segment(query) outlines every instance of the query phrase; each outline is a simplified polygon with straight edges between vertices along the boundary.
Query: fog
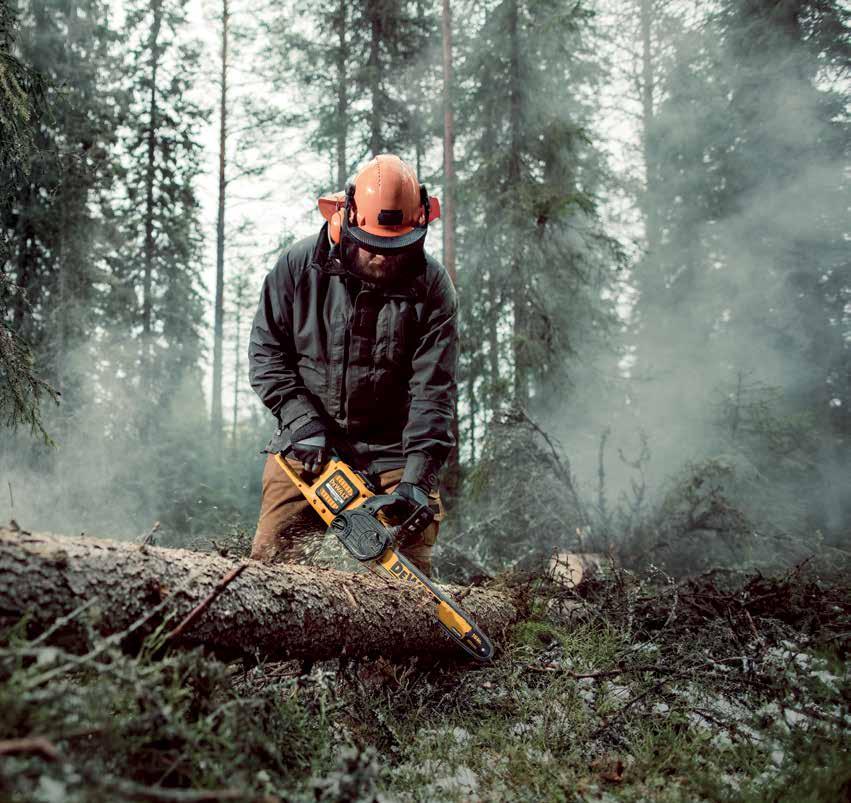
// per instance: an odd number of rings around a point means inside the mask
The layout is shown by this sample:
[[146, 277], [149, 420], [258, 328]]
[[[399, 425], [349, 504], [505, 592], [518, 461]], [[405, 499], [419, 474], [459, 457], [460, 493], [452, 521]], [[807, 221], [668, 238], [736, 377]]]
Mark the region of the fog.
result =
[[[784, 54], [762, 64], [767, 75], [761, 129], [749, 131], [730, 87], [676, 68], [678, 58], [688, 58], [698, 30], [687, 26], [661, 50], [653, 121], [636, 118], [637, 97], [623, 74], [610, 80], [598, 97], [585, 85], [552, 115], [545, 95], [538, 110], [564, 125], [587, 121], [603, 159], [579, 164], [580, 181], [595, 189], [604, 226], [601, 232], [591, 214], [578, 209], [556, 245], [592, 277], [578, 288], [556, 330], [564, 357], [550, 372], [568, 377], [562, 385], [541, 383], [529, 406], [542, 427], [559, 441], [585, 496], [593, 505], [602, 475], [609, 500], [629, 498], [639, 481], [650, 505], [660, 505], [676, 484], [708, 459], [731, 469], [723, 492], [762, 529], [806, 536], [819, 530], [835, 543], [848, 543], [850, 461], [847, 441], [836, 435], [847, 423], [849, 396], [848, 163], [844, 149], [831, 144], [840, 136], [806, 84], [781, 76]], [[139, 343], [118, 333], [95, 332], [69, 356], [69, 373], [85, 378], [75, 390], [75, 405], [47, 411], [45, 422], [57, 448], [41, 445], [25, 432], [3, 433], [0, 445], [0, 520], [13, 518], [27, 528], [139, 538], [159, 521], [165, 538], [196, 540], [230, 528], [251, 529], [258, 506], [263, 445], [273, 422], [248, 389], [246, 360], [235, 377], [233, 362], [225, 365], [241, 394], [237, 442], [216, 453], [209, 437], [208, 353], [201, 368], [158, 406], [121, 373]], [[270, 213], [267, 199], [245, 203], [238, 214], [259, 223], [251, 248], [234, 251], [227, 270], [261, 277], [276, 241], [320, 229], [319, 211], [303, 216], [331, 161], [301, 152], [275, 180], [275, 212]], [[529, 237], [527, 229], [506, 229], [485, 243], [473, 214], [458, 260], [461, 293], [479, 304], [476, 271], [486, 273], [494, 244]], [[495, 325], [504, 382], [510, 387], [512, 319], [505, 306]], [[206, 210], [207, 261], [213, 263], [212, 203], [216, 179], [212, 168], [198, 178]], [[421, 178], [440, 174], [440, 138], [425, 139]], [[656, 186], [644, 184], [642, 138], [651, 135], [656, 143]], [[695, 52], [720, 75], [737, 79], [737, 67], [711, 49]], [[470, 193], [464, 161], [477, 143], [463, 138], [463, 114], [459, 114], [460, 185]], [[599, 35], [614, 54], [624, 34], [604, 19]], [[215, 153], [215, 118], [201, 135], [209, 166]], [[240, 187], [241, 198], [269, 190], [268, 174]], [[542, 294], [563, 292], [561, 273], [541, 278]], [[435, 42], [406, 75], [441, 59]], [[429, 251], [441, 256], [439, 224], [429, 235]], [[213, 22], [206, 19], [206, 48], [214, 54]], [[240, 337], [244, 345], [251, 316], [249, 298]], [[455, 45], [475, 48], [465, 26]], [[653, 249], [646, 221], [660, 221]], [[489, 411], [480, 410], [477, 437], [485, 431]], [[460, 402], [462, 416], [470, 414], [469, 387]], [[606, 308], [607, 324], [597, 326], [597, 305]], [[226, 390], [225, 419], [229, 421], [232, 386]], [[146, 435], [154, 418], [159, 435]]]

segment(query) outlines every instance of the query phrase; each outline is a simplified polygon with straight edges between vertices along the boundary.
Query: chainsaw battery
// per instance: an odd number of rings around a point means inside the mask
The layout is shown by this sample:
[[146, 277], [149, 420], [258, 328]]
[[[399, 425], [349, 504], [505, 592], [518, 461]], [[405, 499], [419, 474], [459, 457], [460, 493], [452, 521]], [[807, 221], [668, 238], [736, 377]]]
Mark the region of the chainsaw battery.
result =
[[337, 470], [315, 488], [315, 492], [318, 497], [332, 513], [336, 514], [343, 510], [355, 499], [359, 496], [359, 491], [347, 475], [341, 470]]

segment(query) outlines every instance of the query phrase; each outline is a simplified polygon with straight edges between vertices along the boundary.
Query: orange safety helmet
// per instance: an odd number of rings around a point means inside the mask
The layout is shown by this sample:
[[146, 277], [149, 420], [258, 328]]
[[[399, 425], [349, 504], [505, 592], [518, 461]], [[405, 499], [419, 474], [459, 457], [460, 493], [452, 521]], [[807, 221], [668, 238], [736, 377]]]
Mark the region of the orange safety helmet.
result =
[[392, 254], [409, 249], [421, 242], [426, 235], [429, 223], [441, 216], [438, 198], [428, 196], [425, 185], [420, 185], [411, 167], [396, 155], [380, 154], [361, 169], [345, 191], [323, 196], [318, 201], [321, 213], [328, 222], [329, 237], [333, 243], [340, 243], [344, 233], [359, 246], [374, 253]]

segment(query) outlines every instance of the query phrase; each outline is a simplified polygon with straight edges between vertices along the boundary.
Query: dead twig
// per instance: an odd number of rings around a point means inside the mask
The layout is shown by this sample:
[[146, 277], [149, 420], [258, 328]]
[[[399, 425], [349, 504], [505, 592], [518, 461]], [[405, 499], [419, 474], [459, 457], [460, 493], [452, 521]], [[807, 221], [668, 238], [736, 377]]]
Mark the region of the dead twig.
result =
[[241, 573], [248, 567], [249, 563], [245, 561], [232, 569], [224, 575], [217, 585], [206, 598], [193, 609], [165, 638], [165, 643], [176, 639], [182, 635], [212, 604]]
[[784, 708], [797, 714], [824, 722], [842, 728], [849, 728], [849, 722], [841, 717], [836, 717], [813, 708], [812, 706], [805, 706], [801, 708], [797, 708], [786, 705]]
[[156, 521], [150, 530], [143, 538], [141, 543], [142, 547], [155, 545], [157, 532], [160, 530], [161, 525], [159, 521]]
[[60, 760], [60, 753], [54, 744], [44, 737], [31, 737], [27, 738], [12, 739], [0, 741], [0, 756], [7, 755], [36, 754], [49, 761], [56, 761]]
[[454, 595], [455, 599], [458, 603], [462, 602], [471, 592], [473, 587], [469, 585], [467, 588], [463, 589], [458, 593]]
[[48, 641], [56, 632], [66, 626], [87, 609], [97, 602], [97, 598], [92, 598], [82, 604], [68, 614], [57, 619], [50, 628], [45, 631], [28, 645], [30, 648], [34, 648], [43, 643]]
[[[142, 628], [167, 607], [171, 605], [177, 594], [186, 589], [195, 579], [194, 573], [171, 595], [156, 605], [145, 613], [123, 631], [111, 635], [105, 638], [91, 650], [82, 656], [64, 654], [63, 658], [66, 663], [46, 671], [40, 675], [30, 678], [25, 684], [24, 688], [29, 691], [73, 669], [93, 663], [95, 659], [113, 646], [120, 643]], [[109, 665], [103, 665], [106, 672], [110, 669]]]
[[656, 665], [643, 665], [635, 667], [606, 670], [588, 673], [575, 673], [571, 672], [567, 673], [572, 679], [603, 678], [614, 677], [619, 675], [630, 674], [638, 674], [648, 672], [654, 672], [666, 674], [680, 674], [683, 670], [675, 670], [667, 667]]
[[214, 790], [169, 788], [157, 786], [147, 786], [120, 779], [109, 779], [101, 784], [105, 788], [126, 798], [157, 803], [204, 803], [208, 801], [249, 801], [259, 799], [243, 790], [231, 789]]

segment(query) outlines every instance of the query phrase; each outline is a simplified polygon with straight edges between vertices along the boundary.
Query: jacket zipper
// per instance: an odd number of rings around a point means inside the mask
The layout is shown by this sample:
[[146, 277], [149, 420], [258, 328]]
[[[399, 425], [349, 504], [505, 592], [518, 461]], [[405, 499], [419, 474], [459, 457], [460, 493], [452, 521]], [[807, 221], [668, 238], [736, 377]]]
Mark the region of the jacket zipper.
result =
[[[354, 300], [349, 302], [349, 310], [345, 318], [343, 349], [343, 356], [341, 370], [341, 384], [339, 402], [338, 417], [345, 420], [346, 416], [345, 410], [347, 397], [346, 386], [346, 378], [349, 356], [350, 334], [350, 327], [357, 301], [357, 294]], [[345, 289], [348, 297], [348, 288]]]

